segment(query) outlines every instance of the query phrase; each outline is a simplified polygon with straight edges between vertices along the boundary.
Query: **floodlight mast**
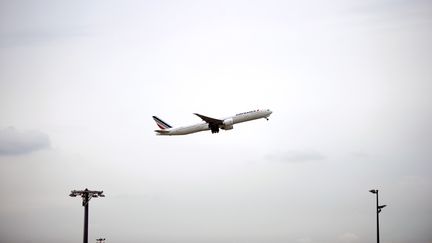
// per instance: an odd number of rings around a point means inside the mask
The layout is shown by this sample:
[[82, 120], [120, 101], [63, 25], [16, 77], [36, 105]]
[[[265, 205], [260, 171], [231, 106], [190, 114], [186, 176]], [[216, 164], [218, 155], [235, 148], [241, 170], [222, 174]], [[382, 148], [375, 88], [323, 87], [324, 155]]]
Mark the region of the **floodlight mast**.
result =
[[87, 188], [84, 190], [73, 190], [69, 196], [73, 197], [80, 196], [81, 196], [83, 200], [82, 204], [85, 208], [84, 217], [84, 228], [83, 239], [83, 243], [88, 243], [88, 215], [89, 209], [88, 205], [91, 198], [104, 197], [103, 191], [94, 191], [88, 190]]
[[382, 208], [386, 207], [388, 205], [381, 205], [380, 207], [378, 200], [378, 190], [374, 189], [368, 191], [374, 194], [376, 194], [376, 209], [377, 225], [377, 243], [381, 242], [380, 241], [379, 226], [379, 213], [381, 212]]

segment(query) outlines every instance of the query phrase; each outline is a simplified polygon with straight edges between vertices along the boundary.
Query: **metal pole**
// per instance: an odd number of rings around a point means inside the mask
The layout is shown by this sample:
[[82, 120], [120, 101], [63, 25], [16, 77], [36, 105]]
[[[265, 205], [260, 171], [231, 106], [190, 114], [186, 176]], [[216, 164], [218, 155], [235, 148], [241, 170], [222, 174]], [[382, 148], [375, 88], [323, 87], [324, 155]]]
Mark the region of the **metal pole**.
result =
[[84, 198], [85, 196], [84, 200], [85, 206], [84, 204], [85, 209], [84, 222], [84, 228], [83, 243], [88, 243], [88, 222], [89, 204], [88, 202], [89, 200], [88, 196], [89, 197], [88, 193], [85, 193]]
[[89, 206], [89, 202], [92, 198], [105, 197], [105, 196], [102, 191], [91, 191], [86, 188], [85, 190], [72, 190], [69, 196], [74, 197], [81, 196], [83, 201], [82, 200], [82, 205], [85, 209], [84, 214], [84, 224], [83, 237], [83, 241], [84, 243], [88, 243], [88, 222]]
[[376, 195], [376, 206], [377, 222], [377, 243], [381, 242], [380, 241], [379, 226], [379, 214], [382, 210], [383, 208], [387, 206], [388, 205], [379, 205], [379, 194], [378, 190], [374, 189], [368, 191]]
[[377, 243], [381, 242], [380, 241], [379, 230], [379, 210], [378, 195], [378, 190], [376, 190], [376, 199], [377, 215]]

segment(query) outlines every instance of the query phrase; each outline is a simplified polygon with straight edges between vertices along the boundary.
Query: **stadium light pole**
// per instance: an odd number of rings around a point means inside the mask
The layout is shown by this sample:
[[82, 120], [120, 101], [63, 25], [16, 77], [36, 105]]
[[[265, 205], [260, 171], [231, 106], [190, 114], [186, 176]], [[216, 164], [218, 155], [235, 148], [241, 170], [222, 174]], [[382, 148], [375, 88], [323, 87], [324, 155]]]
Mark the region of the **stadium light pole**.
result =
[[88, 190], [87, 188], [84, 190], [73, 190], [69, 196], [73, 197], [80, 196], [81, 196], [83, 200], [82, 204], [85, 208], [84, 213], [84, 228], [83, 239], [83, 243], [88, 243], [88, 220], [89, 202], [92, 198], [105, 197], [105, 196], [102, 191], [94, 191]]
[[378, 200], [378, 190], [374, 189], [368, 191], [374, 194], [376, 194], [376, 209], [377, 225], [377, 243], [381, 242], [380, 241], [379, 228], [379, 213], [381, 212], [382, 208], [386, 207], [388, 205], [381, 205], [380, 207]]

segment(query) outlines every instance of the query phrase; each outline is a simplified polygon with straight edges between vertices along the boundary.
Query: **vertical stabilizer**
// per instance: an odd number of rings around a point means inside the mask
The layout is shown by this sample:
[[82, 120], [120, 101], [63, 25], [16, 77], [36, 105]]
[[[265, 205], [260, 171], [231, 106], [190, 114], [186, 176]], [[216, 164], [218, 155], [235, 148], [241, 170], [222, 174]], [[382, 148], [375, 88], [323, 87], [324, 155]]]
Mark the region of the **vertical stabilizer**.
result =
[[153, 118], [158, 126], [159, 128], [164, 129], [168, 129], [173, 127], [171, 126], [170, 125], [159, 118], [155, 116], [153, 116]]

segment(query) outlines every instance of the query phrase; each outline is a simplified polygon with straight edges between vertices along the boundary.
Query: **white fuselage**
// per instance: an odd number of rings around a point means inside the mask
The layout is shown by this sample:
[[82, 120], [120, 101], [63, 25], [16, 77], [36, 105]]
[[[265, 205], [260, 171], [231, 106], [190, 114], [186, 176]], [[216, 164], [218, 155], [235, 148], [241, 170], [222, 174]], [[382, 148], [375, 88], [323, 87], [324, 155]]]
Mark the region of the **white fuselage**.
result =
[[[262, 118], [268, 119], [272, 112], [271, 110], [267, 109], [256, 110], [237, 114], [234, 116], [228, 117], [222, 120], [232, 124], [227, 126], [221, 125], [220, 128], [226, 130], [232, 129], [232, 125], [235, 124]], [[176, 127], [163, 130], [163, 132], [157, 129], [158, 135], [184, 135], [203, 131], [210, 130], [209, 124], [206, 122], [202, 122], [200, 123], [188, 126]]]

